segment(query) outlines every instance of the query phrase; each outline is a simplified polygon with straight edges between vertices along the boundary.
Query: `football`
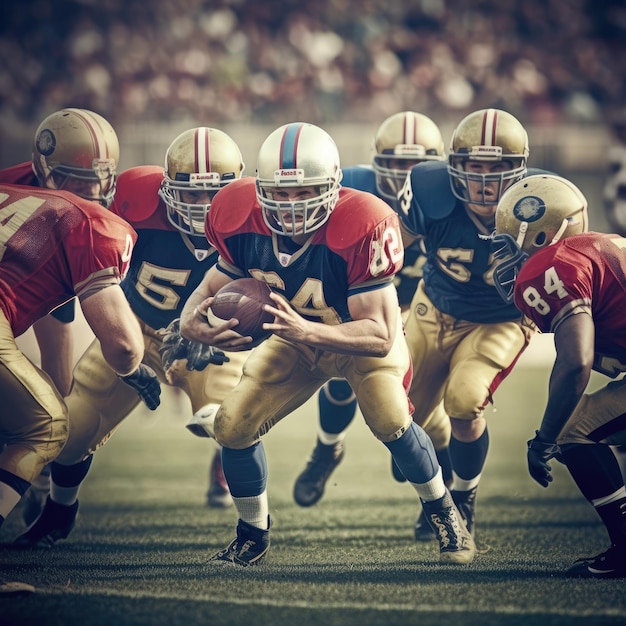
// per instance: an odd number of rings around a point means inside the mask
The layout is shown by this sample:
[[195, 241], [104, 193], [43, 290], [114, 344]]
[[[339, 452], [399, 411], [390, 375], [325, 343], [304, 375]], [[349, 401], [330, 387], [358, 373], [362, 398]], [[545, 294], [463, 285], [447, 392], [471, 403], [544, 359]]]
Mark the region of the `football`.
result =
[[237, 319], [240, 323], [233, 330], [244, 336], [251, 336], [254, 341], [249, 345], [251, 349], [269, 337], [272, 333], [263, 329], [263, 323], [270, 323], [274, 321], [274, 316], [264, 311], [262, 307], [266, 304], [275, 305], [269, 296], [270, 290], [267, 284], [252, 278], [240, 278], [226, 285], [216, 293], [213, 303], [208, 312], [208, 321], [213, 326], [233, 318]]

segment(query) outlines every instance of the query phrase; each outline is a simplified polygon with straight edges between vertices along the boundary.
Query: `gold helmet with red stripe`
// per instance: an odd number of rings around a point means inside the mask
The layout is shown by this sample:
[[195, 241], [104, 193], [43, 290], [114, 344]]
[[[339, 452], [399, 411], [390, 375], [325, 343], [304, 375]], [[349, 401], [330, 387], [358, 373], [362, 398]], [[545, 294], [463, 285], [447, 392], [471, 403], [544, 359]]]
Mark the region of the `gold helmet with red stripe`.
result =
[[410, 168], [425, 160], [445, 160], [443, 137], [438, 127], [428, 116], [412, 111], [403, 111], [390, 116], [382, 122], [377, 131], [374, 140], [375, 153], [372, 166], [376, 174], [376, 184], [379, 194], [387, 200], [396, 201]]
[[[472, 204], [496, 205], [506, 188], [526, 175], [529, 150], [527, 133], [521, 123], [510, 113], [496, 109], [482, 109], [474, 112], [465, 117], [457, 126], [452, 136], [448, 158], [448, 168], [452, 190], [455, 196], [466, 203], [470, 201], [468, 193], [469, 182], [477, 182], [482, 184], [483, 191], [487, 183], [497, 183], [497, 193], [490, 195], [483, 193], [471, 199]], [[493, 173], [481, 173], [466, 171], [466, 163], [474, 161], [492, 163], [506, 163], [506, 168]]]
[[32, 160], [33, 171], [42, 187], [70, 191], [81, 197], [98, 202], [107, 207], [111, 204], [115, 190], [117, 168], [119, 160], [119, 144], [117, 136], [110, 123], [97, 113], [85, 109], [67, 108], [50, 115], [43, 120], [36, 131], [33, 143]]
[[[204, 127], [196, 127], [183, 132], [172, 141], [166, 153], [164, 179], [159, 193], [167, 206], [169, 221], [180, 231], [189, 235], [203, 235], [205, 218], [210, 206], [210, 202], [217, 191], [243, 174], [244, 164], [240, 149], [232, 138], [224, 132], [214, 128]], [[199, 199], [201, 195], [209, 202], [194, 202], [194, 196]]]

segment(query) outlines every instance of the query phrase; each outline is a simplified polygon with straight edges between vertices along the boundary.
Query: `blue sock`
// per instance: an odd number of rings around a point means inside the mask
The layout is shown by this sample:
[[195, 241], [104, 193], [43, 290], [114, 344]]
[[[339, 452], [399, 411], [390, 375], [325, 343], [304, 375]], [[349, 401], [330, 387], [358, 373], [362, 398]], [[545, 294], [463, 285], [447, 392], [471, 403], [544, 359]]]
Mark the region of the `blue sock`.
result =
[[413, 422], [406, 432], [398, 439], [384, 444], [390, 451], [396, 464], [410, 483], [423, 484], [434, 478], [439, 469], [439, 465], [432, 441], [420, 426]]
[[263, 445], [260, 441], [245, 449], [233, 449], [222, 447], [222, 462], [223, 470], [233, 497], [248, 497], [260, 495], [266, 490], [268, 469]]
[[332, 434], [338, 434], [347, 428], [353, 419], [356, 412], [357, 405], [357, 401], [352, 389], [347, 381], [343, 379], [333, 379], [319, 391], [318, 398], [320, 427], [325, 432]]
[[57, 485], [64, 488], [71, 488], [78, 487], [83, 482], [87, 475], [91, 466], [93, 459], [93, 453], [85, 459], [73, 465], [61, 465], [55, 461], [50, 464], [51, 470], [50, 475], [53, 482]]
[[451, 438], [449, 448], [452, 465], [454, 472], [463, 480], [470, 480], [480, 475], [483, 469], [487, 456], [489, 445], [489, 437], [488, 430], [486, 427], [483, 433], [475, 442], [462, 442], [458, 440], [453, 436]]

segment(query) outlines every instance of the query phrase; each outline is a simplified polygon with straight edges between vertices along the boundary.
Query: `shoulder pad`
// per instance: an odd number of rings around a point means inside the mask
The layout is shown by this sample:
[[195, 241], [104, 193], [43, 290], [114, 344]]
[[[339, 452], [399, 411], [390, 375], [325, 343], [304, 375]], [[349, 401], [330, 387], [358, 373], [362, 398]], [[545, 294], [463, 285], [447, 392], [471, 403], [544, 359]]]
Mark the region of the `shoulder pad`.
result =
[[[319, 230], [324, 232], [327, 243], [333, 250], [346, 249], [359, 241], [386, 219], [390, 219], [397, 224], [397, 216], [385, 201], [370, 193], [355, 189], [347, 188], [341, 188], [337, 204], [331, 214], [328, 223], [328, 228]], [[359, 216], [355, 221], [355, 215]]]
[[343, 176], [341, 182], [342, 186], [357, 189], [373, 192], [376, 188], [376, 178], [375, 173], [372, 167], [368, 165], [357, 165], [341, 169]]
[[412, 203], [417, 205], [424, 216], [433, 219], [445, 218], [451, 214], [457, 203], [456, 199], [451, 190], [447, 164], [442, 161], [427, 161], [416, 165], [411, 170], [410, 176], [413, 198]]
[[110, 210], [132, 224], [144, 221], [154, 214], [160, 203], [158, 192], [163, 179], [164, 167], [156, 166], [139, 166], [128, 169], [118, 176], [115, 194]]

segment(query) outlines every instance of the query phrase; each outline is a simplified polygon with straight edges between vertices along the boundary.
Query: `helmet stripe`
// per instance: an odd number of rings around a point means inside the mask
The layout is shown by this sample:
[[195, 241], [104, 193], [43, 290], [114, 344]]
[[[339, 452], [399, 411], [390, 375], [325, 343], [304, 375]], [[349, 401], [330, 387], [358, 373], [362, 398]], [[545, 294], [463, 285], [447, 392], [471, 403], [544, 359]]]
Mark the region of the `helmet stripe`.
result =
[[199, 127], [194, 131], [194, 148], [195, 172], [200, 173], [205, 173], [210, 171], [210, 135], [207, 128]]
[[487, 109], [483, 116], [481, 140], [481, 144], [487, 146], [492, 146], [496, 145], [496, 136], [498, 112], [494, 109]]
[[403, 128], [403, 144], [417, 144], [417, 117], [412, 113], [408, 113], [404, 115]]
[[106, 141], [102, 140], [103, 138], [102, 134], [97, 132], [96, 128], [100, 128], [100, 123], [88, 110], [74, 109], [67, 109], [71, 111], [84, 122], [90, 134], [94, 147], [94, 151], [99, 158], [109, 158], [108, 147]]
[[280, 160], [279, 167], [282, 169], [290, 169], [297, 168], [297, 152], [298, 144], [303, 125], [302, 123], [294, 123], [288, 125], [284, 132], [281, 142], [280, 151]]

